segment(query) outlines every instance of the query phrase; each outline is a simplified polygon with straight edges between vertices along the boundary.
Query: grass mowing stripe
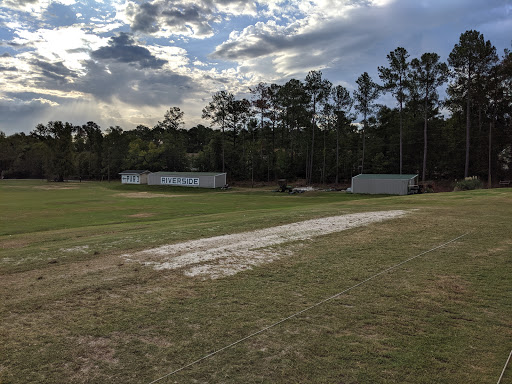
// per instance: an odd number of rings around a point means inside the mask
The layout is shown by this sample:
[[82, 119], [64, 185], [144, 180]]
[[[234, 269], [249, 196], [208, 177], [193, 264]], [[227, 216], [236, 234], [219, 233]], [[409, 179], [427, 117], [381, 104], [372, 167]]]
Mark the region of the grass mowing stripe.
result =
[[501, 384], [500, 383], [503, 377], [507, 367], [512, 355], [512, 349], [509, 354], [508, 358], [506, 362], [499, 378], [497, 384]]
[[[291, 315], [278, 321], [247, 336], [221, 348], [210, 353], [196, 360], [173, 371], [150, 382], [149, 384], [154, 384], [185, 369], [194, 365], [247, 340], [289, 320], [298, 316], [299, 315], [317, 307], [352, 290], [381, 275], [397, 268], [404, 264], [424, 255], [446, 246], [468, 235], [471, 232], [467, 232], [442, 244], [420, 253], [403, 261], [385, 269], [358, 283], [344, 290], [317, 303]], [[502, 374], [502, 376], [508, 362], [508, 359]], [[498, 383], [501, 379], [501, 376]]]

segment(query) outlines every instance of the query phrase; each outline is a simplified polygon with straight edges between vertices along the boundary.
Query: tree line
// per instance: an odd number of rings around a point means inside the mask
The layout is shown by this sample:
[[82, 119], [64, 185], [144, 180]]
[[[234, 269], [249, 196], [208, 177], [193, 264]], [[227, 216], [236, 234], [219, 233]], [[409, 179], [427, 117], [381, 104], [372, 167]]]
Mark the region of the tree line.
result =
[[[223, 91], [216, 92], [201, 113], [207, 124], [184, 129], [184, 113], [177, 107], [171, 107], [153, 128], [141, 125], [132, 130], [124, 130], [117, 125], [104, 130], [92, 121], [79, 127], [61, 120], [38, 125], [29, 134], [19, 133], [9, 136], [0, 133], [0, 170], [5, 178], [46, 178], [60, 181], [70, 177], [101, 180], [117, 178], [120, 171], [127, 169], [147, 169], [153, 171], [227, 171], [229, 180], [271, 181], [279, 178], [304, 179], [309, 183], [338, 183], [360, 173], [418, 173], [423, 181], [431, 179], [452, 179], [475, 175], [491, 183], [493, 179], [509, 179], [512, 162], [512, 53], [506, 49], [500, 57], [493, 45], [479, 31], [469, 30], [462, 34], [450, 54], [447, 63], [441, 62], [439, 54], [428, 52], [412, 59], [405, 48], [399, 47], [387, 54], [387, 66], [378, 67], [379, 84], [365, 72], [356, 80], [357, 88], [351, 93], [341, 85], [334, 85], [319, 71], [310, 71], [303, 81], [292, 79], [282, 85], [261, 83], [250, 89], [250, 98], [237, 99], [231, 92]], [[389, 93], [397, 103], [394, 108], [375, 103], [379, 96]], [[439, 91], [445, 85], [446, 100], [440, 100]], [[440, 110], [449, 111], [448, 117], [441, 114]]]

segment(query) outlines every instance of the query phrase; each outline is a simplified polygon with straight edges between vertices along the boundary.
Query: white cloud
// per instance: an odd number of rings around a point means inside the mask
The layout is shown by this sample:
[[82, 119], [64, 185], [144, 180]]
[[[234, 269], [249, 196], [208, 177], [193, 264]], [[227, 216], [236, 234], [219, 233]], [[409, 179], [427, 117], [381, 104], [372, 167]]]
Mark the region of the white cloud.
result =
[[3, 0], [2, 7], [8, 8], [25, 12], [30, 13], [34, 17], [40, 17], [43, 12], [53, 3], [59, 3], [63, 5], [72, 5], [76, 3], [76, 0]]
[[189, 60], [187, 56], [187, 52], [185, 49], [173, 46], [164, 46], [154, 44], [156, 45], [148, 45], [147, 48], [156, 58], [164, 60], [168, 62], [164, 65], [168, 70], [177, 71], [181, 68], [186, 68], [189, 64]]
[[75, 71], [79, 71], [83, 69], [83, 61], [89, 58], [89, 51], [96, 49], [106, 44], [107, 39], [99, 37], [98, 35], [88, 32], [78, 25], [68, 27], [64, 27], [53, 29], [42, 29], [32, 32], [25, 30], [16, 30], [18, 37], [13, 40], [22, 44], [30, 42], [35, 51], [23, 55], [27, 58], [30, 56], [43, 58], [51, 62], [60, 61], [68, 68]]

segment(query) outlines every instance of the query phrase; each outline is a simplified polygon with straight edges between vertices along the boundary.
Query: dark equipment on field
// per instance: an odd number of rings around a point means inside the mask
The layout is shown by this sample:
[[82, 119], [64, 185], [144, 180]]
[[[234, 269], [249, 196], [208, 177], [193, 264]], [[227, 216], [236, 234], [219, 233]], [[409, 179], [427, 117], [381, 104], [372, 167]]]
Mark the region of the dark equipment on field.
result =
[[279, 189], [277, 190], [280, 192], [291, 192], [293, 188], [287, 185], [287, 180], [285, 179], [279, 179], [278, 182]]

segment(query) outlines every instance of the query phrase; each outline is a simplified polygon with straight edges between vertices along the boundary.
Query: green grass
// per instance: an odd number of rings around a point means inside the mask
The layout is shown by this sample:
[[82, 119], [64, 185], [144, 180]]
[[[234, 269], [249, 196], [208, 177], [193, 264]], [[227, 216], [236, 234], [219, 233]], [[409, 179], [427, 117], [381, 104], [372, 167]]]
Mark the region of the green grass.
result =
[[[209, 383], [496, 383], [512, 345], [512, 235], [512, 189], [504, 189], [394, 197], [374, 197], [323, 191], [290, 196], [265, 190], [237, 189], [222, 191], [96, 183], [48, 183], [36, 181], [1, 181], [0, 192], [0, 383], [147, 383], [228, 344], [345, 289], [397, 263], [469, 231], [469, 235], [445, 247], [422, 256], [331, 301], [161, 381], [165, 383], [184, 382]], [[406, 217], [319, 237], [294, 247], [294, 254], [230, 277], [214, 280], [185, 277], [180, 271], [159, 271], [126, 261], [119, 255], [159, 245], [273, 226], [317, 217], [390, 209], [410, 210]], [[508, 368], [501, 384], [512, 383], [512, 367]], [[165, 195], [152, 198], [134, 198], [144, 192]]]

